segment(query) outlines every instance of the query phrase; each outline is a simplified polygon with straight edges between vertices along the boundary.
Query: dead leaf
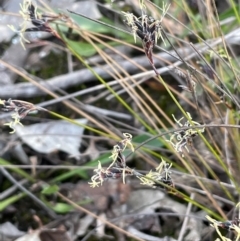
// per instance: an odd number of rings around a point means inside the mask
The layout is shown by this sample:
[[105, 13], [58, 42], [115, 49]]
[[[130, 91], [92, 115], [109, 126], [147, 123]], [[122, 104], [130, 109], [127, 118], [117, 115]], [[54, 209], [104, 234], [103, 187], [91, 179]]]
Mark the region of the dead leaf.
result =
[[70, 241], [70, 239], [67, 234], [66, 231], [61, 230], [57, 229], [55, 230], [42, 230], [39, 235], [41, 241]]
[[41, 241], [39, 237], [39, 234], [40, 230], [36, 230], [38, 231], [35, 231], [31, 233], [25, 235], [15, 240], [16, 241]]
[[[79, 148], [81, 144], [82, 136], [84, 128], [65, 121], [52, 121], [45, 123], [40, 123], [27, 126], [19, 126], [21, 125], [16, 126], [16, 133], [22, 140], [22, 141], [28, 145], [37, 152], [42, 153], [48, 154], [57, 150], [63, 151], [73, 156], [80, 156]], [[85, 125], [88, 121], [85, 119], [78, 119], [74, 120], [80, 123]]]
[[80, 236], [84, 236], [82, 235], [86, 234], [88, 227], [93, 223], [94, 219], [95, 218], [90, 215], [86, 215], [86, 216], [79, 220], [78, 230], [77, 228], [76, 233], [76, 237]]
[[141, 232], [133, 227], [134, 226], [129, 226], [127, 230], [127, 231], [136, 236], [144, 240], [149, 241], [164, 241], [166, 240], [171, 241], [175, 241], [177, 240], [170, 237], [167, 237], [161, 238], [149, 235], [142, 232]]
[[71, 241], [71, 240], [67, 234], [66, 231], [57, 229], [38, 229], [40, 230], [36, 230], [17, 239], [14, 241]]
[[26, 233], [21, 231], [16, 227], [16, 226], [9, 222], [6, 222], [0, 225], [0, 238], [2, 237], [15, 238], [23, 235], [24, 234]]

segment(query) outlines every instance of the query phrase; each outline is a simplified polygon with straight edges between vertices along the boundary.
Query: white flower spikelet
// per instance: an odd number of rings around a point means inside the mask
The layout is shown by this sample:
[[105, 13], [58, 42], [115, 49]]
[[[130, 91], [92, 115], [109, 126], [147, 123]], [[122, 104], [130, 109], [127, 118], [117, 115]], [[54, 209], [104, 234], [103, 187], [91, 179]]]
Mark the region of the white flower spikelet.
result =
[[[23, 0], [23, 1], [22, 5], [20, 2], [20, 9], [19, 13], [21, 16], [23, 20], [23, 21], [19, 26], [19, 30], [15, 27], [12, 25], [7, 25], [13, 32], [18, 33], [20, 38], [20, 42], [23, 48], [25, 49], [25, 47], [24, 43], [30, 43], [30, 41], [25, 38], [24, 35], [25, 29], [26, 31], [28, 21], [30, 21], [29, 12], [29, 10], [28, 10], [32, 3], [32, 1], [30, 0]], [[35, 16], [37, 16], [36, 7], [35, 9]]]
[[[170, 138], [171, 139], [166, 141], [170, 142], [174, 149], [178, 152], [182, 153], [182, 156], [184, 156], [183, 153], [183, 148], [184, 148], [189, 152], [187, 145], [191, 145], [192, 141], [192, 138], [198, 135], [199, 132], [202, 133], [205, 131], [205, 128], [194, 129], [190, 128], [189, 129], [180, 131], [176, 131]], [[174, 120], [178, 125], [179, 127], [183, 127], [200, 126], [201, 124], [195, 121], [193, 121], [191, 116], [190, 113], [186, 112], [189, 118], [183, 125], [181, 122], [184, 117], [183, 117], [178, 120], [176, 119], [174, 115], [172, 115]]]

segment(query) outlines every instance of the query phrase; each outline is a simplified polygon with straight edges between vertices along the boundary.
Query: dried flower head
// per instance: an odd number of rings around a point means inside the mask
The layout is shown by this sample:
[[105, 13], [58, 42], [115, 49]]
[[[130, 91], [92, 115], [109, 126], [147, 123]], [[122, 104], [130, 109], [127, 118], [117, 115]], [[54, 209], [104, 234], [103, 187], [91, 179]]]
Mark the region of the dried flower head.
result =
[[13, 121], [3, 124], [6, 125], [13, 129], [13, 131], [9, 133], [14, 133], [15, 131], [15, 126], [19, 124], [22, 125], [20, 121], [20, 119], [23, 119], [28, 113], [32, 113], [37, 111], [40, 110], [44, 110], [43, 108], [39, 107], [36, 106], [31, 103], [19, 100], [14, 100], [10, 99], [6, 101], [7, 100], [1, 100], [0, 98], [0, 105], [2, 105], [2, 110], [6, 112], [16, 112], [11, 115], [13, 120]]
[[[189, 152], [187, 145], [192, 145], [192, 138], [198, 135], [198, 132], [204, 133], [205, 128], [193, 129], [190, 128], [186, 130], [176, 131], [170, 138], [170, 140], [168, 140], [177, 152], [183, 152], [183, 148], [184, 148]], [[192, 117], [191, 117], [190, 113], [187, 112], [187, 114], [189, 118], [183, 125], [181, 122], [181, 120], [185, 117], [183, 117], [178, 120], [176, 119], [174, 115], [173, 116], [172, 114], [173, 118], [180, 128], [181, 127], [190, 127], [195, 125], [199, 125], [201, 124], [195, 121], [192, 121]], [[183, 153], [182, 156], [184, 156]]]

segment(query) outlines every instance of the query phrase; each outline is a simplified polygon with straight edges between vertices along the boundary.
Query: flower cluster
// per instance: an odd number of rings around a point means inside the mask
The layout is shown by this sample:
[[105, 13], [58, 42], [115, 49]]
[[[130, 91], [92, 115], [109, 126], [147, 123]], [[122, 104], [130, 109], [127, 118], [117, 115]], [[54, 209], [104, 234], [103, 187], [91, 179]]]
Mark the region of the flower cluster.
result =
[[113, 167], [103, 168], [102, 169], [101, 163], [99, 160], [98, 168], [96, 169], [94, 169], [94, 171], [96, 174], [91, 177], [91, 182], [89, 182], [90, 187], [99, 187], [100, 184], [101, 186], [103, 182], [108, 179], [117, 179], [122, 177], [123, 175], [123, 170], [125, 173], [125, 175], [132, 175], [132, 170], [130, 169], [125, 169], [125, 170]]
[[236, 240], [239, 240], [240, 236], [240, 219], [236, 218], [233, 220], [229, 220], [222, 222], [216, 220], [211, 218], [210, 216], [206, 216], [207, 219], [211, 222], [211, 226], [214, 227], [218, 234], [221, 238], [221, 240], [226, 241], [231, 241], [231, 240], [223, 236], [222, 235], [218, 228], [220, 227], [221, 228], [225, 229], [229, 231], [234, 231], [236, 234], [237, 235]]
[[126, 166], [125, 158], [123, 154], [122, 153], [126, 148], [128, 145], [132, 152], [134, 152], [134, 148], [131, 142], [132, 140], [132, 135], [128, 133], [123, 133], [124, 139], [123, 139], [116, 144], [113, 148], [112, 155], [108, 158], [112, 158], [113, 160], [112, 165], [111, 163], [110, 167], [114, 165], [115, 163], [117, 166], [118, 167], [125, 168]]
[[89, 182], [90, 186], [94, 188], [94, 187], [98, 187], [100, 185], [106, 180], [110, 178], [114, 178], [114, 179], [123, 177], [123, 182], [125, 182], [125, 176], [128, 175], [132, 175], [134, 171], [130, 168], [126, 166], [126, 161], [125, 157], [122, 152], [126, 149], [128, 145], [133, 152], [134, 148], [131, 142], [132, 138], [132, 136], [131, 135], [127, 133], [123, 133], [124, 138], [113, 147], [112, 155], [109, 157], [113, 160], [111, 164], [106, 168], [102, 168], [101, 163], [99, 160], [98, 168], [94, 170], [96, 174], [91, 177], [91, 182]]
[[[29, 9], [31, 5], [32, 5], [31, 0], [24, 0], [22, 5], [21, 3], [20, 6], [20, 10], [19, 12], [22, 18], [23, 18], [23, 22], [20, 25], [20, 30], [18, 30], [12, 25], [8, 25], [9, 28], [13, 31], [19, 34], [20, 38], [20, 42], [24, 49], [25, 48], [24, 43], [24, 42], [29, 43], [29, 41], [24, 37], [24, 33], [27, 28], [27, 24], [30, 19]], [[33, 14], [36, 16], [37, 15], [36, 10], [36, 8]]]
[[166, 190], [171, 190], [174, 186], [171, 176], [171, 172], [170, 170], [172, 165], [168, 163], [166, 163], [163, 159], [162, 161], [158, 167], [156, 168], [156, 172], [153, 172], [152, 170], [144, 176], [139, 176], [137, 177], [141, 180], [141, 184], [144, 185], [146, 185], [154, 187], [160, 187], [165, 189]]
[[[132, 30], [135, 41], [136, 43], [136, 35], [145, 43], [151, 45], [152, 48], [157, 43], [157, 39], [161, 38], [164, 43], [164, 39], [162, 38], [161, 29], [162, 31], [162, 26], [161, 24], [168, 10], [170, 5], [165, 5], [165, 3], [163, 3], [162, 10], [163, 8], [163, 12], [162, 16], [160, 20], [156, 20], [152, 17], [142, 13], [142, 16], [138, 18], [132, 13], [127, 12], [122, 12], [125, 18], [126, 18], [125, 22]], [[145, 8], [145, 4], [144, 4], [143, 0], [141, 0], [140, 4], [141, 8]]]
[[123, 12], [125, 18], [126, 18], [125, 22], [131, 29], [132, 30], [135, 42], [136, 42], [136, 36], [137, 36], [146, 44], [150, 44], [152, 49], [157, 41], [157, 39], [162, 38], [161, 31], [161, 22], [158, 20], [156, 20], [150, 16], [144, 15], [138, 18], [132, 13], [127, 12]]
[[15, 112], [11, 115], [13, 120], [11, 122], [3, 124], [9, 126], [14, 131], [10, 132], [11, 134], [15, 132], [15, 126], [19, 124], [20, 125], [22, 125], [20, 121], [20, 119], [23, 119], [28, 113], [32, 113], [37, 111], [39, 110], [43, 110], [43, 108], [38, 107], [34, 105], [31, 103], [19, 100], [11, 100], [13, 99], [5, 100], [1, 100], [0, 98], [0, 105], [2, 105], [2, 110], [6, 112]]
[[[20, 38], [20, 42], [24, 49], [25, 49], [24, 42], [29, 43], [29, 39], [28, 41], [24, 36], [24, 32], [35, 32], [40, 31], [47, 32], [51, 33], [58, 38], [60, 38], [59, 34], [52, 28], [49, 26], [49, 22], [51, 22], [55, 20], [60, 19], [65, 21], [67, 17], [62, 17], [61, 14], [54, 16], [52, 15], [40, 14], [37, 12], [37, 8], [33, 5], [31, 0], [23, 0], [23, 4], [20, 4], [20, 10], [19, 12], [24, 21], [20, 24], [20, 29], [18, 30], [12, 25], [8, 25], [9, 28], [13, 31], [19, 34]], [[27, 28], [28, 22], [30, 22], [35, 26], [33, 27]]]
[[218, 226], [224, 229], [229, 230], [235, 230], [235, 226], [238, 226], [239, 228], [240, 223], [240, 219], [236, 218], [233, 220], [229, 220], [222, 222], [218, 222]]
[[[177, 152], [183, 152], [183, 148], [184, 148], [189, 152], [187, 145], [191, 145], [192, 143], [192, 138], [198, 135], [199, 132], [202, 133], [204, 132], [205, 128], [194, 129], [190, 128], [186, 130], [176, 131], [170, 138], [170, 140], [168, 140]], [[181, 120], [185, 117], [183, 117], [178, 120], [176, 119], [174, 115], [173, 114], [173, 118], [180, 128], [181, 127], [190, 127], [195, 125], [199, 125], [201, 124], [195, 121], [192, 121], [192, 117], [191, 117], [190, 113], [187, 112], [187, 114], [189, 118], [183, 125], [181, 122]], [[176, 142], [172, 141], [175, 140], [176, 140]]]
[[[158, 73], [154, 65], [152, 54], [153, 53], [153, 49], [159, 38], [164, 42], [164, 40], [162, 36], [162, 21], [167, 12], [169, 7], [164, 4], [163, 5], [163, 14], [161, 19], [159, 20], [155, 20], [154, 18], [143, 13], [141, 17], [137, 17], [132, 13], [126, 12], [122, 12], [125, 18], [124, 22], [125, 22], [127, 26], [131, 28], [134, 37], [135, 43], [137, 35], [142, 41], [145, 53], [155, 72], [158, 76]], [[140, 3], [141, 7], [142, 5], [142, 11], [144, 7], [145, 6], [142, 0]]]
[[190, 74], [188, 70], [187, 69], [187, 74], [184, 74], [181, 70], [176, 68], [174, 72], [186, 80], [187, 84], [186, 86], [184, 85], [180, 85], [178, 86], [182, 88], [182, 89], [187, 91], [191, 93], [195, 93], [196, 85], [195, 81], [192, 79], [192, 75]]

